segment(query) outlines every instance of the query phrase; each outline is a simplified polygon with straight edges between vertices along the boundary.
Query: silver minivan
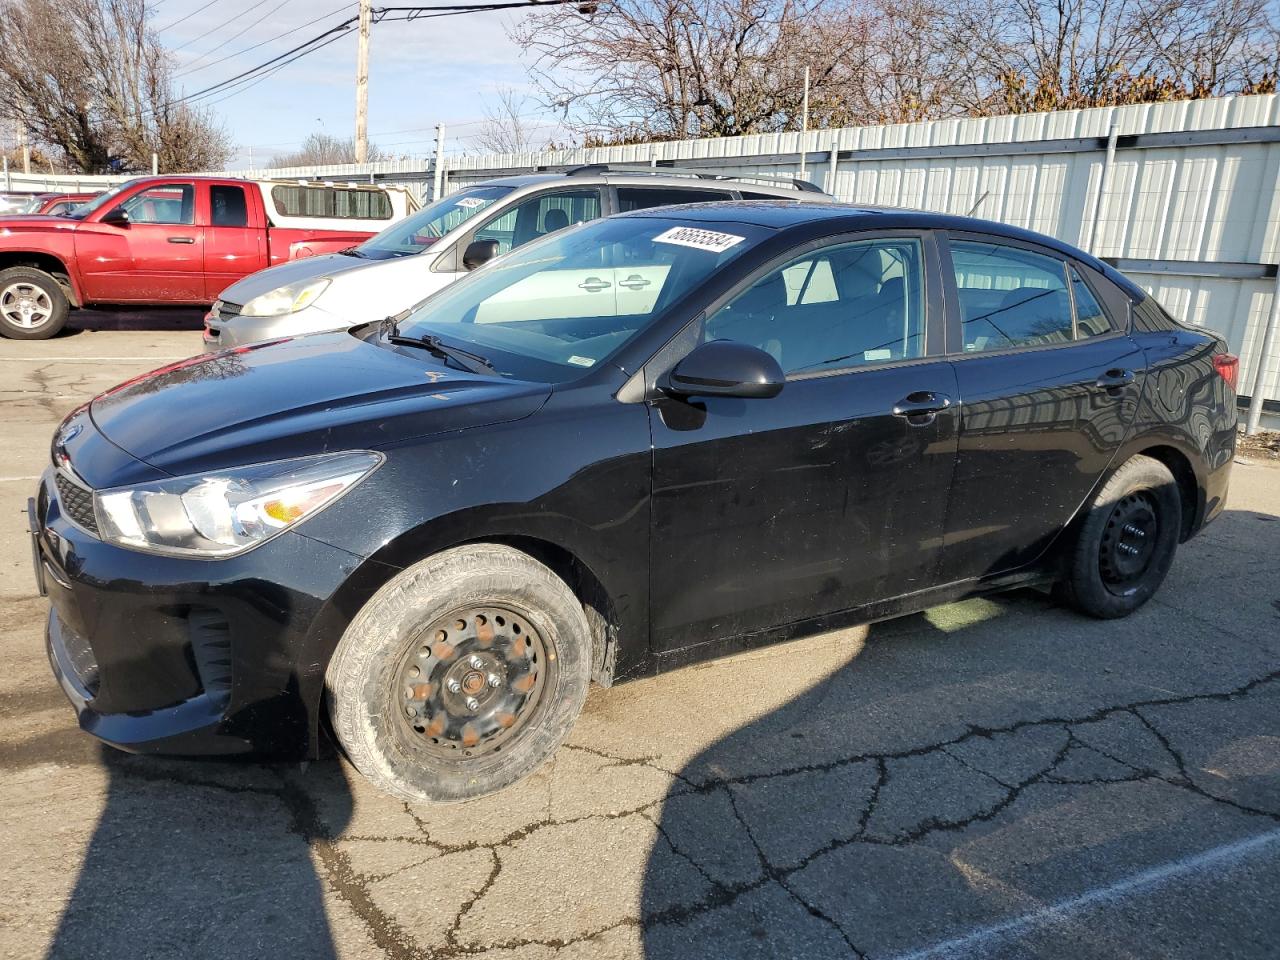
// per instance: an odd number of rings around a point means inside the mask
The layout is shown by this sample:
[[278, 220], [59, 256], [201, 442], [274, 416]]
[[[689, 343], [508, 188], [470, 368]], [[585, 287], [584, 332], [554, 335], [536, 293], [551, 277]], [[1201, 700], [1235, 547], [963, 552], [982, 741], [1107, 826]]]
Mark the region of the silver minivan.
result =
[[[489, 180], [452, 192], [347, 251], [286, 262], [251, 275], [226, 288], [207, 316], [203, 335], [206, 352], [268, 339], [338, 329], [383, 318], [407, 309], [481, 264], [516, 247], [565, 227], [613, 214], [657, 206], [742, 199], [753, 200], [830, 201], [830, 197], [808, 181], [766, 176], [731, 179], [708, 171], [677, 168], [631, 168], [594, 164], [555, 173], [540, 173]], [[603, 292], [617, 286], [614, 293], [642, 294], [644, 277], [592, 278], [587, 292]]]

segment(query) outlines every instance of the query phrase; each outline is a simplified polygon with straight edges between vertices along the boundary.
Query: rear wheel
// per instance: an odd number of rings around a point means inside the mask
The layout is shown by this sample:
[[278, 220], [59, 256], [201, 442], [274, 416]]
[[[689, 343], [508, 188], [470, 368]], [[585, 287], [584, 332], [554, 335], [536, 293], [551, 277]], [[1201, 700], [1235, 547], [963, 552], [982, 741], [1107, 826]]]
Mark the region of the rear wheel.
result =
[[1121, 618], [1139, 608], [1154, 594], [1168, 572], [1176, 551], [1181, 525], [1181, 498], [1173, 476], [1164, 464], [1145, 456], [1135, 456], [1121, 466], [1108, 480], [1089, 508], [1074, 548], [1068, 577], [1060, 586], [1060, 595], [1078, 610], [1100, 618]]
[[69, 309], [69, 303], [58, 281], [48, 273], [31, 267], [13, 267], [0, 271], [0, 334], [8, 338], [34, 340], [51, 338], [65, 325]]
[[529, 774], [553, 753], [569, 732], [586, 696], [590, 673], [590, 634], [580, 601], [551, 570], [520, 551], [500, 545], [476, 545], [444, 551], [408, 569], [384, 586], [361, 610], [340, 641], [326, 675], [330, 719], [343, 750], [361, 773], [387, 792], [412, 801], [458, 801], [491, 793]]

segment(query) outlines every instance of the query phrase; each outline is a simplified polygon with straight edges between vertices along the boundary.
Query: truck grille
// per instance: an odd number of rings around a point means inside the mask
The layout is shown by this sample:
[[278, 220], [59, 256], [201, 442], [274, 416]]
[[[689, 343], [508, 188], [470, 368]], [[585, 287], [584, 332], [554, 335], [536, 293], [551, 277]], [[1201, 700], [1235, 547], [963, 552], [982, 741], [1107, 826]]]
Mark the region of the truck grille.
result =
[[92, 491], [80, 485], [60, 471], [54, 471], [54, 478], [58, 493], [58, 498], [67, 516], [78, 525], [96, 535], [98, 534]]

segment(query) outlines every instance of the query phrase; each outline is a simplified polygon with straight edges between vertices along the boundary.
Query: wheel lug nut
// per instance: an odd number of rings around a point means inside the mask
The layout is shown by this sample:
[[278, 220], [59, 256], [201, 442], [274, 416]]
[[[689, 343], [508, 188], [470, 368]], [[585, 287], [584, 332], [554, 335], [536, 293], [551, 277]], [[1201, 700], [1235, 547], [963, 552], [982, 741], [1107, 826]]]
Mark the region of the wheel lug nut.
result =
[[479, 702], [474, 697], [466, 699], [466, 705], [469, 710], [475, 711], [479, 709]]
[[496, 688], [500, 686], [501, 680], [497, 674], [489, 674], [487, 679], [488, 685], [492, 688]]
[[474, 669], [480, 670], [483, 666], [483, 661], [477, 656], [473, 655], [469, 661], [469, 665]]
[[450, 679], [447, 684], [449, 691], [453, 693], [458, 693], [461, 689], [461, 683], [456, 679]]

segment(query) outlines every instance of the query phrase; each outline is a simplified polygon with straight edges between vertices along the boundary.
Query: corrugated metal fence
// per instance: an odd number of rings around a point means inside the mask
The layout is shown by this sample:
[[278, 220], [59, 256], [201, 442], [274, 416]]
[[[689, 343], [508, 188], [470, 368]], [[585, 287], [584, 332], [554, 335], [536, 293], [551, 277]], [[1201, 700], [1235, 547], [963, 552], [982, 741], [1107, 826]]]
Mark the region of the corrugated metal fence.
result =
[[[1262, 362], [1262, 338], [1275, 297], [1280, 256], [1280, 96], [1267, 95], [995, 117], [522, 154], [447, 157], [443, 192], [496, 176], [589, 163], [612, 163], [693, 166], [720, 173], [807, 176], [842, 200], [977, 215], [1047, 233], [1113, 261], [1158, 298], [1175, 316], [1222, 331], [1242, 358], [1242, 392], [1248, 393], [1260, 362], [1264, 366], [1265, 398], [1280, 402], [1280, 341]], [[434, 175], [434, 163], [424, 157], [356, 166], [240, 171], [255, 176], [381, 181], [401, 184], [429, 197]]]

